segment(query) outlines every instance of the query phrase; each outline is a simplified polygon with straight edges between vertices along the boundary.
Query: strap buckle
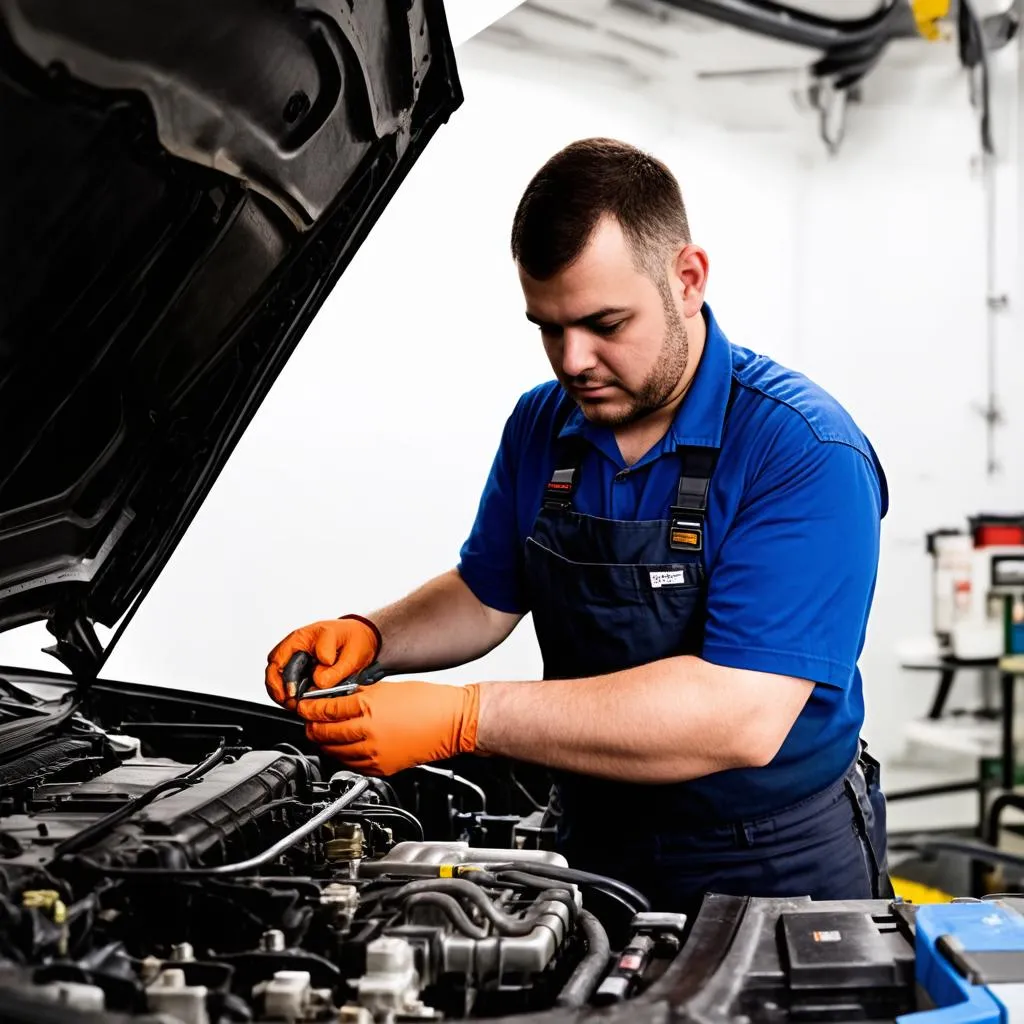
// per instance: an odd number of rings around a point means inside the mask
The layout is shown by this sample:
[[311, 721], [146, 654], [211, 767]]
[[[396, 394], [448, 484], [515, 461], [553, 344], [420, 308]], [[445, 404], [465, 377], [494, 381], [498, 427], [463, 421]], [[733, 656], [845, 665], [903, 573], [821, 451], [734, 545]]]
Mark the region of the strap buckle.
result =
[[718, 448], [686, 446], [678, 449], [681, 456], [682, 466], [675, 502], [670, 508], [669, 546], [672, 550], [694, 553], [703, 552], [705, 520], [710, 480], [719, 454]]
[[546, 485], [544, 494], [543, 507], [549, 509], [569, 509], [572, 505], [572, 499], [578, 479], [578, 467], [570, 467], [555, 470], [550, 481]]
[[674, 505], [670, 509], [669, 545], [672, 550], [691, 552], [699, 552], [703, 551], [704, 527], [705, 518], [703, 512]]

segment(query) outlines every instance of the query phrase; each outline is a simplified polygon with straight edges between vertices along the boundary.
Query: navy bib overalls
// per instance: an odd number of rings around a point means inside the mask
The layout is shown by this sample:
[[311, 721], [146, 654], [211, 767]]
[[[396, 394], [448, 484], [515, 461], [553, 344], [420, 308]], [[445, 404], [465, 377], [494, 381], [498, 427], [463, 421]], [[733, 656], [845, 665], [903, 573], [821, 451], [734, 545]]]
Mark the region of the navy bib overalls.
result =
[[[737, 818], [729, 808], [729, 771], [679, 784], [635, 784], [556, 771], [550, 811], [558, 823], [558, 848], [573, 866], [618, 877], [644, 892], [657, 910], [696, 913], [705, 892], [770, 897], [810, 896], [816, 899], [878, 898], [892, 895], [885, 862], [885, 807], [878, 780], [878, 765], [862, 750], [860, 757], [829, 787], [787, 807], [769, 799], [762, 812]], [[573, 508], [584, 442], [578, 437], [557, 441], [556, 468], [525, 549], [525, 580], [547, 679], [575, 679], [623, 670], [670, 656], [701, 653], [707, 589], [702, 553], [708, 490], [719, 449], [696, 447], [679, 448], [680, 474], [677, 494], [665, 520], [620, 521], [579, 514]]]

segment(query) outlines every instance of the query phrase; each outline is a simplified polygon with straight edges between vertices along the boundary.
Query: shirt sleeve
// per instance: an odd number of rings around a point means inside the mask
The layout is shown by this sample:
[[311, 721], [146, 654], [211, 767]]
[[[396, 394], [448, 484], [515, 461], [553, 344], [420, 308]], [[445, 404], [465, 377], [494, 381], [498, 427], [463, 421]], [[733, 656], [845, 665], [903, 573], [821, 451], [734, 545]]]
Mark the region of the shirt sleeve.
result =
[[874, 461], [852, 444], [819, 440], [801, 421], [783, 444], [775, 443], [722, 543], [709, 576], [708, 608], [703, 657], [714, 664], [796, 677], [843, 689], [851, 682], [863, 642], [876, 579], [883, 495]]
[[461, 549], [458, 570], [463, 580], [481, 603], [496, 610], [513, 614], [525, 614], [528, 610], [523, 578], [524, 555], [517, 522], [517, 469], [519, 461], [520, 420], [522, 409], [522, 400], [507, 421], [482, 494], [473, 526]]

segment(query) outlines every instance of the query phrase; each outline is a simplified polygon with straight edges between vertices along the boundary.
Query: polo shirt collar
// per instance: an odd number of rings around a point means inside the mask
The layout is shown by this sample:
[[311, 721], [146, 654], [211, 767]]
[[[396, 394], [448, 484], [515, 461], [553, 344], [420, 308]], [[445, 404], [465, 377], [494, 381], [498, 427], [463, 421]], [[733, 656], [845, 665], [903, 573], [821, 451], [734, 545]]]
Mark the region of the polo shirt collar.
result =
[[[730, 343], [718, 325], [709, 305], [705, 303], [702, 309], [707, 328], [705, 346], [695, 375], [688, 392], [684, 398], [665, 437], [647, 453], [638, 465], [680, 446], [720, 447], [724, 422], [730, 395], [732, 372], [732, 353]], [[570, 414], [559, 434], [559, 438], [582, 436], [615, 462], [621, 463], [622, 459], [611, 428], [590, 423], [577, 406]]]

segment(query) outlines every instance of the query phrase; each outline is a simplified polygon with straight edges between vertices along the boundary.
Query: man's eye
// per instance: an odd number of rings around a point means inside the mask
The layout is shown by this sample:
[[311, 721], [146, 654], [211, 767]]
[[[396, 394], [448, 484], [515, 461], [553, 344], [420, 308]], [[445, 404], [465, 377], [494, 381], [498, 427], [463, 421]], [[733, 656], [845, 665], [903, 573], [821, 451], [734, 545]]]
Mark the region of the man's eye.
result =
[[625, 321], [610, 323], [602, 323], [594, 325], [593, 329], [596, 334], [605, 337], [613, 335], [619, 331], [623, 325]]

